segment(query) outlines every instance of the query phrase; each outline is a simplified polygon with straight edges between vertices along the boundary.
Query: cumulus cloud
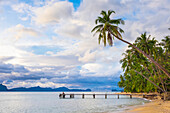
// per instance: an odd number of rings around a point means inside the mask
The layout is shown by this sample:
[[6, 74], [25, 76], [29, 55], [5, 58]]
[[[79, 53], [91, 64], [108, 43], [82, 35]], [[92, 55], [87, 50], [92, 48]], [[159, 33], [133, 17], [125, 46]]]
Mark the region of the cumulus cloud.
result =
[[14, 38], [18, 39], [29, 36], [38, 37], [40, 34], [41, 33], [33, 29], [28, 27], [24, 27], [23, 25], [19, 24], [15, 26], [7, 29], [5, 32], [5, 33], [9, 33], [10, 31], [10, 36]]
[[[29, 54], [25, 51], [23, 51], [21, 50], [16, 48], [15, 46], [10, 45], [9, 46], [10, 42], [2, 43], [3, 41], [0, 43], [1, 48], [0, 46], [0, 55], [5, 58], [1, 58], [5, 60], [6, 59], [7, 60], [5, 57], [11, 58], [10, 57], [16, 57], [15, 58], [28, 55]], [[13, 58], [14, 59], [10, 58], [12, 59], [10, 61], [8, 59], [7, 63], [9, 61], [10, 62], [11, 61], [15, 59]]]
[[112, 63], [108, 64], [104, 63], [89, 63], [84, 65], [83, 64], [81, 71], [80, 69], [80, 74], [84, 76], [110, 76], [110, 77], [114, 75], [115, 77], [120, 75], [118, 74], [121, 72], [121, 68], [119, 64], [117, 63]]
[[14, 58], [13, 56], [7, 57], [8, 56], [4, 57], [5, 56], [0, 56], [0, 62], [3, 62], [8, 61]]
[[96, 52], [90, 52], [90, 50], [88, 50], [88, 52], [87, 50], [82, 58], [79, 54], [79, 61], [86, 63], [87, 62], [95, 62], [96, 58], [95, 55], [96, 57]]
[[52, 2], [48, 2], [48, 4], [47, 4], [42, 7], [35, 8], [34, 7], [33, 12], [35, 16], [34, 15], [33, 19], [37, 24], [43, 24], [54, 23], [58, 23], [63, 20], [65, 20], [71, 17], [73, 9], [73, 4], [69, 2], [65, 1], [60, 1], [54, 2], [50, 1]]
[[32, 6], [29, 5], [25, 3], [22, 3], [18, 4], [12, 5], [12, 9], [15, 11], [19, 12], [20, 13], [28, 13], [32, 10]]
[[67, 21], [69, 22], [65, 24], [63, 21], [63, 24], [61, 26], [56, 28], [55, 33], [65, 37], [73, 38], [74, 39], [78, 39], [83, 38], [83, 35], [81, 34], [83, 30], [84, 26], [74, 24], [70, 24], [70, 21]]
[[5, 85], [9, 88], [24, 87], [28, 87], [26, 88], [30, 87], [34, 87], [38, 86], [43, 87], [49, 87], [53, 88], [62, 87], [66, 85], [64, 84], [60, 84], [52, 82], [46, 81], [46, 79], [42, 79], [38, 81], [33, 80], [23, 81], [15, 81], [7, 82], [9, 81], [4, 81], [3, 84], [7, 84]]
[[34, 66], [38, 65], [43, 66], [49, 65], [47, 66], [64, 66], [71, 65], [69, 66], [73, 65], [77, 65], [81, 62], [78, 61], [78, 57], [73, 55], [63, 56], [43, 56], [39, 55], [39, 56], [36, 55], [32, 55], [30, 56], [18, 59], [20, 63], [24, 65]]
[[[1, 40], [0, 44], [1, 48], [0, 49], [1, 49], [0, 54], [3, 53], [2, 56], [5, 56], [7, 54], [12, 54], [10, 55], [14, 54], [25, 53], [27, 52], [20, 50], [16, 47], [17, 45], [17, 43], [22, 45], [25, 45], [27, 42], [29, 45], [29, 41], [31, 41], [31, 43], [34, 43], [30, 40], [37, 40], [39, 39], [35, 39], [41, 36], [44, 36], [39, 31], [29, 27], [25, 27], [21, 24], [17, 24], [16, 26], [13, 26], [6, 29], [2, 31], [1, 32], [0, 36]], [[15, 54], [14, 56], [16, 56]]]

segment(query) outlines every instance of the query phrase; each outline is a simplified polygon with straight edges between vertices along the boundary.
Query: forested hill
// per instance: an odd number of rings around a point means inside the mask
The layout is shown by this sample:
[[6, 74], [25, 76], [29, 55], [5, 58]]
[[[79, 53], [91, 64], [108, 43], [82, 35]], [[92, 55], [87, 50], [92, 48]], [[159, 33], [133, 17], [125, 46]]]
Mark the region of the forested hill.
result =
[[8, 90], [7, 87], [1, 84], [0, 85], [0, 91], [7, 91]]

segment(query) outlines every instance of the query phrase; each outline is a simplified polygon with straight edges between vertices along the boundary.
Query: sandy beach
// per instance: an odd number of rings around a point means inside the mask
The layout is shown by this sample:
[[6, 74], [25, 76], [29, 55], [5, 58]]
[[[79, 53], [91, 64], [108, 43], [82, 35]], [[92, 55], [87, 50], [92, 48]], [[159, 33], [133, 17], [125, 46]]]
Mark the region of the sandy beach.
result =
[[[133, 107], [129, 108], [129, 109], [122, 112], [118, 112], [121, 113], [170, 113], [170, 101], [165, 101], [161, 100], [159, 96], [157, 98], [153, 98], [155, 99], [150, 101], [152, 102], [146, 103], [146, 104]], [[127, 93], [124, 92], [120, 93], [117, 94], [136, 94], [136, 95], [132, 97], [143, 98], [142, 95], [143, 94], [145, 93]]]
[[[170, 113], [170, 101], [164, 101], [162, 100], [158, 97], [157, 99], [151, 100], [151, 101], [150, 103], [146, 103], [146, 104], [133, 107], [128, 110], [127, 110], [119, 113]], [[142, 98], [142, 96], [136, 96], [134, 97]], [[141, 95], [141, 93], [137, 93], [140, 95]]]
[[136, 107], [131, 110], [128, 110], [123, 113], [170, 113], [170, 101], [155, 100], [149, 103], [144, 104], [146, 105], [138, 106]]

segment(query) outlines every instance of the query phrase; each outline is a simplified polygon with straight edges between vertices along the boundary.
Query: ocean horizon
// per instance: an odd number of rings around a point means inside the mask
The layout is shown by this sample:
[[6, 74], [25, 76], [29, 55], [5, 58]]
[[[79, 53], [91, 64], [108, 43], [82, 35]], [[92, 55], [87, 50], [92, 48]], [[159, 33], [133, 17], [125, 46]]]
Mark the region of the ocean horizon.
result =
[[[92, 95], [85, 95], [85, 99], [82, 99], [82, 95], [76, 95], [75, 98], [71, 99], [67, 95], [65, 99], [61, 99], [59, 98], [59, 94], [63, 92], [0, 92], [0, 113], [101, 113], [118, 112], [126, 110], [133, 106], [139, 105], [143, 105], [144, 103], [148, 103], [149, 101], [144, 99], [138, 98], [134, 98], [130, 99], [129, 96], [122, 96], [120, 95], [118, 100], [116, 95], [110, 95], [106, 100], [104, 96], [105, 95], [96, 95], [96, 99], [93, 99]], [[83, 94], [111, 94], [115, 92], [77, 92], [76, 93]], [[75, 92], [64, 92], [67, 94], [68, 93], [75, 93]]]

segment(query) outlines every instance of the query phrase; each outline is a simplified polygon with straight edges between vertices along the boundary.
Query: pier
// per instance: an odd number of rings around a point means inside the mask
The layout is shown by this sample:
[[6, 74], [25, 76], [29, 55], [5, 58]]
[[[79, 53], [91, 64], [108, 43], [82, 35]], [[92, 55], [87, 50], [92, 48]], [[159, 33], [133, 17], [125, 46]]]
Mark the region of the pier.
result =
[[93, 96], [92, 97], [93, 99], [97, 98], [95, 97], [99, 95], [104, 97], [106, 99], [109, 97], [107, 96], [116, 95], [117, 95], [117, 99], [121, 98], [120, 97], [120, 95], [124, 95], [129, 96], [130, 99], [132, 99], [132, 94], [115, 94], [117, 93], [113, 94], [83, 94], [85, 93], [81, 94], [72, 94], [74, 93], [70, 94], [66, 93], [67, 94], [63, 93], [65, 94], [61, 93], [63, 94], [59, 94], [59, 98], [63, 99], [66, 98], [67, 95], [67, 98], [71, 98], [69, 99], [76, 97], [74, 96], [78, 96], [78, 95], [82, 97], [83, 100], [87, 95]]

